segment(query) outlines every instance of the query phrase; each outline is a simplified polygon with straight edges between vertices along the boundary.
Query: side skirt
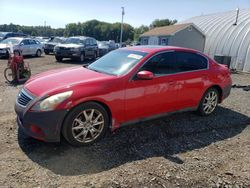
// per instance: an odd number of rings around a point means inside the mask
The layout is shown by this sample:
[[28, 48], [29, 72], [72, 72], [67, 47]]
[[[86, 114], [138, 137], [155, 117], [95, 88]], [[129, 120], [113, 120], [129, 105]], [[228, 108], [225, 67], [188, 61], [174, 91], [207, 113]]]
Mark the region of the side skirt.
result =
[[195, 111], [199, 108], [197, 107], [190, 107], [176, 111], [164, 113], [159, 114], [144, 118], [134, 120], [123, 123], [122, 123], [120, 127], [128, 126], [134, 124], [140, 123], [151, 120], [158, 119], [164, 117], [169, 116], [173, 114], [179, 113], [193, 111]]

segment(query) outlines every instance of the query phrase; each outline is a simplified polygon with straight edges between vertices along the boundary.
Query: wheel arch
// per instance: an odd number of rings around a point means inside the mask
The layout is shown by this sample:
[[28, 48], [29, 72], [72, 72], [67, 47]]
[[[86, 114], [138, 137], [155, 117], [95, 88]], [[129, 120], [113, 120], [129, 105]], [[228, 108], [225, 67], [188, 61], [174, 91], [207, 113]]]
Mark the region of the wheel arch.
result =
[[82, 105], [82, 104], [91, 102], [96, 103], [102, 106], [107, 112], [109, 117], [109, 122], [110, 120], [109, 125], [110, 123], [109, 127], [111, 130], [112, 126], [112, 113], [108, 105], [103, 102], [96, 100], [87, 100], [89, 101], [84, 101], [79, 103], [68, 110], [68, 111], [64, 117], [62, 122], [60, 126], [60, 132], [62, 132], [62, 127], [65, 121], [65, 120], [71, 111], [80, 105]]
[[223, 102], [222, 101], [223, 94], [223, 90], [222, 89], [219, 85], [215, 84], [216, 85], [211, 85], [210, 88], [209, 86], [205, 92], [206, 94], [207, 90], [208, 90], [212, 88], [214, 88], [218, 91], [219, 97], [219, 103]]

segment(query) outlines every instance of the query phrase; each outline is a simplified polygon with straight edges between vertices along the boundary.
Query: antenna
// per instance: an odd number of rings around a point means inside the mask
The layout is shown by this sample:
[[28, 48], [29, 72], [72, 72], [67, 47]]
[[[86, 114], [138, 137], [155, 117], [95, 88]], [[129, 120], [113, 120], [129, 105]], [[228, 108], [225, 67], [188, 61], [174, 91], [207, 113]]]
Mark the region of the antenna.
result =
[[239, 12], [239, 8], [237, 8], [236, 11], [237, 12], [236, 15], [236, 19], [234, 24], [232, 25], [236, 26], [238, 21]]

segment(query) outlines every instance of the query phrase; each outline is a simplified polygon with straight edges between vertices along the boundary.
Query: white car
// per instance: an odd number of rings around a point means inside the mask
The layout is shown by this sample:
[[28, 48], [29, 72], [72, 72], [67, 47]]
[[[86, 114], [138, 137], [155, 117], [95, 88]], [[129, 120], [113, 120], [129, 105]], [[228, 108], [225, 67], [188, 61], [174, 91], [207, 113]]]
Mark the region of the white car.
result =
[[14, 37], [12, 38], [8, 38], [0, 42], [0, 57], [8, 57], [9, 55], [9, 51], [12, 47], [14, 51], [16, 49], [22, 50], [21, 51], [24, 56], [25, 55], [33, 55], [39, 57], [42, 55], [43, 51], [43, 46], [39, 41], [29, 38]]

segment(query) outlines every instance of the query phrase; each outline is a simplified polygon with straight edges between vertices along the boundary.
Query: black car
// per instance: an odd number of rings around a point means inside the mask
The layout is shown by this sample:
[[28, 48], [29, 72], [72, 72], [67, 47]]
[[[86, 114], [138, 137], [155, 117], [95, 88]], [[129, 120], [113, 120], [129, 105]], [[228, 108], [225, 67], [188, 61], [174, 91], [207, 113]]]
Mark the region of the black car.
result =
[[110, 51], [110, 47], [107, 41], [98, 41], [99, 55], [100, 56], [102, 56], [106, 54]]
[[56, 45], [54, 49], [55, 57], [58, 62], [62, 61], [63, 58], [70, 58], [80, 60], [78, 61], [82, 62], [87, 58], [89, 58], [96, 59], [96, 58], [99, 54], [99, 52], [96, 39], [95, 39], [91, 37], [77, 36], [79, 37], [71, 37], [65, 40], [66, 41], [62, 44], [60, 44]]
[[10, 32], [0, 32], [0, 41], [1, 41], [8, 38], [13, 37], [28, 37], [28, 35], [22, 33]]
[[57, 45], [65, 42], [66, 38], [62, 37], [54, 37], [54, 38], [44, 44], [44, 51], [46, 55], [47, 53], [47, 55], [54, 52], [54, 47]]

